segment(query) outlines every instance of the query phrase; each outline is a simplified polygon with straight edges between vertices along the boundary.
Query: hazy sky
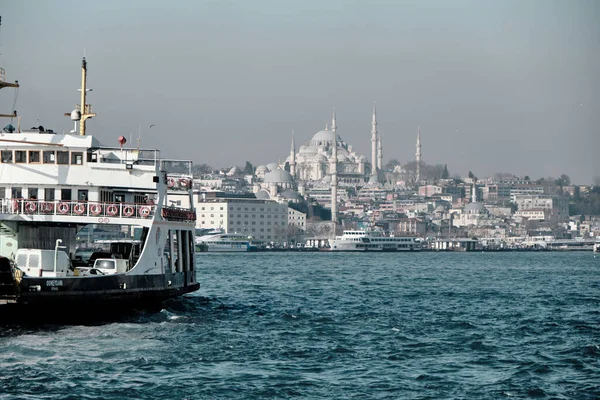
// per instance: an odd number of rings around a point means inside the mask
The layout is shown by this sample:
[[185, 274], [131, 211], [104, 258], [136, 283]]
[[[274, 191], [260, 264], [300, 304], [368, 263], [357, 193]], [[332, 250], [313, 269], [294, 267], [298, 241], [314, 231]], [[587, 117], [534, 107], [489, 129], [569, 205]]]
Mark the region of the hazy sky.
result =
[[[25, 128], [40, 124], [59, 132], [73, 129], [70, 120], [62, 115], [79, 102], [80, 66], [84, 48], [88, 62], [88, 84], [93, 90], [87, 100], [99, 116], [88, 122], [88, 130], [106, 144], [117, 146], [117, 136], [136, 137], [140, 123], [142, 147], [161, 148], [164, 156], [189, 159], [217, 167], [243, 164], [246, 159], [256, 165], [285, 159], [289, 154], [291, 130], [295, 129], [297, 147], [305, 143], [331, 119], [331, 106], [336, 105], [339, 136], [370, 159], [370, 124], [373, 100], [377, 105], [379, 129], [384, 143], [384, 163], [394, 157], [404, 163], [414, 159], [417, 126], [421, 126], [423, 161], [447, 164], [451, 174], [466, 174], [470, 169], [479, 177], [500, 171], [533, 177], [569, 175], [575, 183], [589, 183], [600, 174], [600, 1], [507, 0], [503, 1], [296, 0], [84, 1], [1, 0], [0, 65], [7, 70], [8, 79], [21, 82], [17, 108]], [[12, 106], [12, 88], [0, 92], [0, 110], [7, 113]]]

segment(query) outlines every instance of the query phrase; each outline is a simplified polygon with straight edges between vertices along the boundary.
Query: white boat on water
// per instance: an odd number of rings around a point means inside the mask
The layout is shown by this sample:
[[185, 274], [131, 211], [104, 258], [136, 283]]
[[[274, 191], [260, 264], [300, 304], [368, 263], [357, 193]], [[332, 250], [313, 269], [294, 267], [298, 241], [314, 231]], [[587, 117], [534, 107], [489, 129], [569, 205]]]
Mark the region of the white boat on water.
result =
[[251, 238], [246, 235], [233, 233], [218, 233], [197, 237], [196, 240], [196, 244], [205, 248], [201, 251], [210, 252], [245, 252], [255, 250], [255, 246], [251, 245]]
[[[0, 317], [15, 315], [28, 321], [36, 321], [35, 316], [86, 314], [102, 311], [106, 312], [157, 305], [165, 299], [198, 290], [194, 252], [194, 227], [196, 216], [195, 209], [169, 206], [169, 192], [175, 190], [186, 191], [192, 205], [191, 162], [161, 160], [159, 151], [124, 147], [126, 140], [120, 136], [118, 147], [104, 146], [94, 136], [85, 135], [85, 120], [95, 115], [86, 101], [86, 62], [84, 58], [82, 66], [81, 104], [86, 105], [69, 114], [77, 127], [70, 133], [55, 133], [40, 127], [22, 132], [11, 125], [5, 127], [0, 139]], [[108, 246], [108, 251], [98, 263], [112, 268], [78, 269], [76, 255], [78, 231], [92, 224], [103, 226], [116, 225], [124, 232], [140, 232], [140, 241], [129, 240]], [[177, 180], [177, 189], [169, 183]]]
[[331, 251], [419, 251], [423, 248], [420, 242], [416, 237], [407, 237], [385, 236], [382, 232], [378, 231], [352, 230], [345, 230], [341, 236], [337, 236], [332, 241], [330, 238], [330, 245]]

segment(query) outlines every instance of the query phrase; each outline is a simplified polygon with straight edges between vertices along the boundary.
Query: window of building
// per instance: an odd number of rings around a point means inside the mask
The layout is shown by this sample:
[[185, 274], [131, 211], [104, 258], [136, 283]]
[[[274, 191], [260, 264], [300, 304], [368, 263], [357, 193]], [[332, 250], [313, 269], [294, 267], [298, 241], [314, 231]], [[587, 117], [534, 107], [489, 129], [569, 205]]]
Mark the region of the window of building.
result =
[[12, 163], [13, 159], [13, 154], [12, 150], [2, 150], [1, 153], [1, 162], [4, 163]]
[[220, 207], [220, 210], [223, 210], [223, 207]]
[[82, 165], [83, 163], [83, 153], [81, 152], [72, 152], [71, 155], [71, 164], [74, 165]]
[[255, 207], [252, 207], [252, 211], [255, 211], [256, 210]]
[[38, 200], [38, 188], [29, 188], [28, 191], [28, 195], [30, 199]]
[[40, 163], [40, 151], [29, 151], [29, 163]]
[[16, 150], [15, 153], [15, 163], [25, 163], [27, 162], [26, 151]]
[[69, 152], [67, 151], [57, 151], [57, 164], [62, 165], [68, 165], [69, 163]]

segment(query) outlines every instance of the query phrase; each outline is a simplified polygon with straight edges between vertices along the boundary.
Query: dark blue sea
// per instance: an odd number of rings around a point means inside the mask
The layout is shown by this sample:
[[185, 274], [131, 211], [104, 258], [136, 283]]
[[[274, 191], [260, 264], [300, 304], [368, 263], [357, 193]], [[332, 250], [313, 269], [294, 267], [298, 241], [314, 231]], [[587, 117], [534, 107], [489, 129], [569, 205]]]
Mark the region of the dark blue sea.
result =
[[600, 399], [600, 260], [590, 252], [556, 253], [423, 253], [403, 254], [267, 253], [200, 255], [198, 266], [201, 291], [166, 304], [164, 310], [82, 325], [0, 326], [0, 399], [262, 399], [266, 398], [347, 399], [493, 399], [497, 398]]

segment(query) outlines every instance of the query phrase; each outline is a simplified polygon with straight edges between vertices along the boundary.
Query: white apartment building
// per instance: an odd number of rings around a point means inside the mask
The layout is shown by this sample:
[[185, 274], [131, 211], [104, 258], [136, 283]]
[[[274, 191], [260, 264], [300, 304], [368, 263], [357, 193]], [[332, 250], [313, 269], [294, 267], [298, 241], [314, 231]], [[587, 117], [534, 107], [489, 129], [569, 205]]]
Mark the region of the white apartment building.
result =
[[[271, 200], [261, 200], [245, 196], [228, 195], [223, 193], [209, 192], [194, 192], [193, 201], [197, 216], [196, 227], [203, 229], [222, 229], [227, 233], [241, 233], [253, 236], [254, 239], [269, 242], [283, 242], [287, 241], [288, 221], [288, 204], [281, 204]], [[189, 197], [181, 195], [180, 199], [183, 207], [189, 203]]]
[[288, 226], [294, 226], [303, 231], [306, 231], [306, 214], [296, 210], [288, 207]]
[[557, 212], [560, 217], [564, 218], [568, 218], [569, 214], [568, 204], [568, 200], [563, 198], [552, 196], [524, 195], [512, 195], [512, 200], [517, 206], [519, 211], [523, 210], [542, 209], [550, 211], [553, 210]]
[[535, 220], [542, 221], [546, 219], [546, 215], [550, 212], [546, 209], [525, 209], [523, 210], [519, 210], [515, 212], [514, 216], [517, 217], [526, 218], [530, 220]]

